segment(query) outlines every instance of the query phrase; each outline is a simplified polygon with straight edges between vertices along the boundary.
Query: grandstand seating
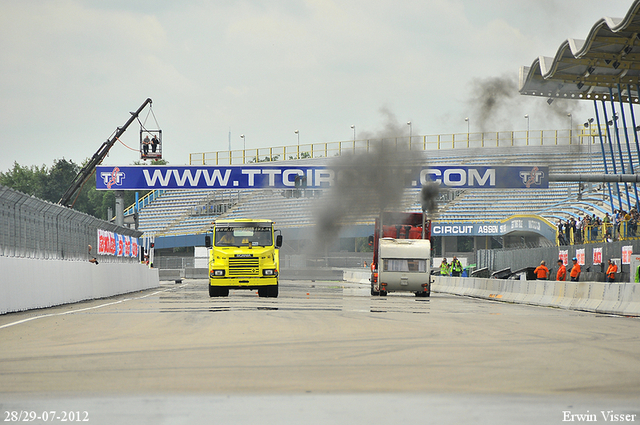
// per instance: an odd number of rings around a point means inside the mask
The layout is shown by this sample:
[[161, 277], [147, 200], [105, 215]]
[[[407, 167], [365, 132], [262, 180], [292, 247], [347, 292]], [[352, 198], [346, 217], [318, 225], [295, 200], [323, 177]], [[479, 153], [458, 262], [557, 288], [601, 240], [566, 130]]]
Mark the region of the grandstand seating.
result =
[[[168, 190], [140, 211], [140, 229], [148, 234], [164, 235], [200, 233], [206, 230], [217, 217], [234, 218], [269, 218], [277, 222], [280, 228], [308, 227], [314, 224], [313, 211], [318, 200], [318, 191], [304, 191], [301, 197], [291, 197], [291, 191], [273, 190]], [[456, 190], [455, 195], [439, 202], [438, 220], [447, 221], [503, 220], [515, 214], [537, 214], [553, 222], [569, 218], [595, 214], [601, 217], [606, 212], [611, 213], [611, 205], [606, 185], [598, 184], [589, 185], [592, 189], [579, 192], [577, 182], [550, 182], [548, 189], [508, 189]], [[460, 149], [427, 151], [428, 165], [463, 165], [470, 166], [529, 165], [548, 166], [551, 173], [605, 173], [600, 146], [563, 145], [559, 146]], [[400, 209], [420, 212], [419, 189], [410, 189], [405, 191]], [[630, 209], [623, 198], [622, 205], [618, 202], [616, 192], [612, 188], [614, 196], [614, 208]], [[374, 215], [360, 217], [358, 224], [373, 223]], [[322, 162], [317, 159], [309, 161]]]

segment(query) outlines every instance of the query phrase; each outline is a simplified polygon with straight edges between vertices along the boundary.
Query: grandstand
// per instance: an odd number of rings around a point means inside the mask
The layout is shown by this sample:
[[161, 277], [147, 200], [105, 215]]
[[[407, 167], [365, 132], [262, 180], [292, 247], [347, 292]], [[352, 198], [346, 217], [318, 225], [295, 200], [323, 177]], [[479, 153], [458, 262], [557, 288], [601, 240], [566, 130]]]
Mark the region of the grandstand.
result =
[[[163, 193], [140, 210], [139, 218], [140, 228], [146, 235], [165, 236], [203, 233], [208, 229], [215, 218], [240, 218], [267, 217], [277, 222], [280, 229], [308, 229], [314, 225], [313, 211], [317, 202], [322, 202], [329, 195], [319, 190], [171, 190]], [[437, 220], [450, 222], [459, 221], [492, 221], [503, 220], [517, 214], [536, 214], [553, 223], [558, 220], [595, 214], [599, 216], [612, 212], [607, 190], [600, 184], [589, 185], [580, 190], [578, 183], [550, 182], [548, 189], [475, 189], [448, 190], [440, 194]], [[427, 150], [428, 165], [438, 166], [451, 165], [474, 165], [483, 166], [516, 165], [549, 166], [549, 173], [604, 173], [604, 165], [600, 145], [573, 145], [494, 147]], [[421, 207], [418, 201], [419, 189], [406, 189], [400, 209], [411, 211], [420, 211]], [[360, 217], [350, 225], [361, 225], [362, 231], [356, 236], [367, 236], [376, 216], [371, 215]], [[326, 165], [330, 160], [326, 158], [316, 158], [305, 161]], [[613, 204], [615, 208], [630, 209], [626, 202], [620, 205], [616, 197]], [[607, 161], [611, 160], [608, 148], [606, 148]]]

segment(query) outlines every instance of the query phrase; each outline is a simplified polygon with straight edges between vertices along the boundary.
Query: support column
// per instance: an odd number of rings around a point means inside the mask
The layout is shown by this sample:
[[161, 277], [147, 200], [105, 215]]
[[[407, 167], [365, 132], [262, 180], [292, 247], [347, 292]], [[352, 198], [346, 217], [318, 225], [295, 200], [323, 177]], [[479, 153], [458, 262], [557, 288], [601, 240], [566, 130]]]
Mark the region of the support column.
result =
[[115, 224], [122, 227], [124, 224], [124, 190], [114, 190], [115, 198], [115, 214], [116, 212]]

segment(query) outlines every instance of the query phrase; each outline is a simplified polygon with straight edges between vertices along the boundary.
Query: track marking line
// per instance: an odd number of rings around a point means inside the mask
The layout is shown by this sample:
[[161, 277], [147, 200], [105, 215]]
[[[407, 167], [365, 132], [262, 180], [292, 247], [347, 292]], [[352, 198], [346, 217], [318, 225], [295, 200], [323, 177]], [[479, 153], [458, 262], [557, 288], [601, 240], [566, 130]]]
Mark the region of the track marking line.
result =
[[6, 328], [38, 319], [77, 313], [100, 308], [117, 304], [133, 300], [137, 300], [152, 296], [157, 294], [174, 290], [185, 286], [186, 282], [178, 287], [174, 287], [163, 290], [158, 291], [138, 297], [128, 298], [95, 306], [89, 307], [57, 313], [46, 314], [32, 317], [9, 323], [0, 326], [0, 330]]

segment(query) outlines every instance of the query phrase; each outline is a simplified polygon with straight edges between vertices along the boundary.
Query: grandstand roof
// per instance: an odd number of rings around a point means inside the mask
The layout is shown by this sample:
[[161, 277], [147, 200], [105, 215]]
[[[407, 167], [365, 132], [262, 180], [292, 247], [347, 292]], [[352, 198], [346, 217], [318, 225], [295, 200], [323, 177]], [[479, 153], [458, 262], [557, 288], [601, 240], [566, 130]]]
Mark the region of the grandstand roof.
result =
[[[618, 100], [618, 84], [621, 84], [622, 101], [635, 103], [639, 103], [640, 63], [640, 0], [635, 0], [623, 19], [606, 17], [597, 21], [589, 32], [585, 40], [575, 39], [567, 39], [559, 47], [554, 58], [539, 56], [530, 67], [523, 66], [520, 70], [520, 93], [524, 95], [542, 96], [550, 98], [583, 99], [588, 100], [597, 99], [608, 100], [612, 92], [614, 100]], [[627, 84], [630, 89], [627, 93]]]

